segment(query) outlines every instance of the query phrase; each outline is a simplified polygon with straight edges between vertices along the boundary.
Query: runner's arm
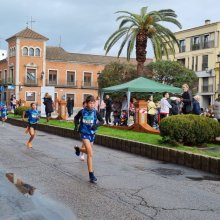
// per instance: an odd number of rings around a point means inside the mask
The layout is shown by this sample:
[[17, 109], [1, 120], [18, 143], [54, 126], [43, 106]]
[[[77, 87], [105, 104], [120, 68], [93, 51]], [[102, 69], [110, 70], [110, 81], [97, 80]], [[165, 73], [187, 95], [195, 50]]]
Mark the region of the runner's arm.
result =
[[79, 127], [80, 120], [82, 117], [82, 110], [80, 110], [74, 118], [74, 122], [75, 126], [74, 130], [77, 131], [78, 129], [78, 125]]

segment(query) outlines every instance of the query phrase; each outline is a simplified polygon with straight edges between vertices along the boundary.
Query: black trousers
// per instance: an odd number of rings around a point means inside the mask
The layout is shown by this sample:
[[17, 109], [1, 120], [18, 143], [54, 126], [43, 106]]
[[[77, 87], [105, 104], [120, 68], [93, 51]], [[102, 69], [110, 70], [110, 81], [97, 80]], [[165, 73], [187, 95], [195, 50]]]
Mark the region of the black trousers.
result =
[[154, 119], [155, 115], [148, 114], [147, 116], [148, 118], [148, 123], [152, 128], [154, 124]]
[[106, 111], [105, 120], [106, 120], [106, 124], [112, 123], [111, 122], [111, 117], [110, 119], [111, 113], [111, 111]]

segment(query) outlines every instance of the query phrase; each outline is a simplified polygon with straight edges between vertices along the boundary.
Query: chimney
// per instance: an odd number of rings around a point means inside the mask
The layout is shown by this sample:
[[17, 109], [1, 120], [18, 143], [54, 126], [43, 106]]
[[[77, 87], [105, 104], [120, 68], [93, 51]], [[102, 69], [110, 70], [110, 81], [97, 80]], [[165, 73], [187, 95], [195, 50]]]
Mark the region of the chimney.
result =
[[205, 21], [205, 25], [211, 24], [209, 23], [212, 22], [208, 19], [206, 20]]

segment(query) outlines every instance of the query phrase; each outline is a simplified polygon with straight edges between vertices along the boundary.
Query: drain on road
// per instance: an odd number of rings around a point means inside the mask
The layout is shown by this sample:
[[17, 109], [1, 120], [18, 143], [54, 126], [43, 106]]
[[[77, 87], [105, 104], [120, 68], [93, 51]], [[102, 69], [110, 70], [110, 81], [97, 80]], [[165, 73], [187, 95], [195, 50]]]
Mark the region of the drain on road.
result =
[[186, 178], [187, 178], [194, 181], [201, 181], [205, 180], [214, 181], [220, 181], [220, 177], [213, 176], [209, 176], [195, 177], [191, 177], [187, 176]]
[[183, 171], [175, 169], [161, 168], [157, 168], [155, 169], [151, 169], [151, 171], [157, 174], [167, 176], [171, 176], [182, 175], [183, 173]]
[[28, 184], [23, 182], [21, 179], [17, 178], [15, 174], [13, 173], [6, 173], [6, 176], [10, 182], [14, 184], [19, 191], [24, 194], [26, 194], [33, 195], [36, 188]]

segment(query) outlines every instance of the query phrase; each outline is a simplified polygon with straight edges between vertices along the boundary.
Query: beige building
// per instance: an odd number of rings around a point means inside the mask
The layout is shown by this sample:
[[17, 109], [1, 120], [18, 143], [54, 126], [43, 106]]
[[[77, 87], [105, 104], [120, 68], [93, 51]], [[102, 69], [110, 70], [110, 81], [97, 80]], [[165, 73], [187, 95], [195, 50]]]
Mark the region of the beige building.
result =
[[[169, 58], [171, 60], [176, 60], [182, 63], [186, 67], [195, 71], [199, 79], [198, 93], [201, 97], [201, 107], [205, 108], [209, 105], [213, 103], [217, 95], [220, 94], [220, 73], [218, 56], [220, 52], [220, 22], [211, 23], [210, 20], [206, 20], [204, 25], [181, 31], [175, 33], [175, 35], [180, 44], [180, 49], [176, 44], [175, 49], [176, 53], [175, 58], [170, 55]], [[162, 59], [166, 59], [165, 57]]]

